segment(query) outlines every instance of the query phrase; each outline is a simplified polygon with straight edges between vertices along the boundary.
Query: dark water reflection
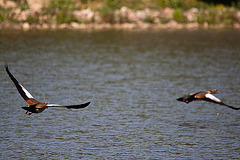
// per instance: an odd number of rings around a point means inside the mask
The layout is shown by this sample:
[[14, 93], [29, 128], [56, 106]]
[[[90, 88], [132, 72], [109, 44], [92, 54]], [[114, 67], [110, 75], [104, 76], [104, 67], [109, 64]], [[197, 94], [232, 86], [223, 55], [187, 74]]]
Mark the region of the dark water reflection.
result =
[[182, 30], [174, 31], [170, 30], [158, 31], [61, 31], [30, 31], [26, 32], [14, 31], [0, 31], [0, 65], [8, 64], [12, 72], [16, 77], [38, 100], [63, 104], [75, 104], [89, 101], [93, 101], [88, 108], [81, 110], [48, 109], [42, 113], [26, 117], [23, 110], [19, 107], [26, 105], [18, 93], [2, 67], [0, 71], [1, 139], [1, 159], [114, 159], [164, 159], [168, 158], [181, 159], [240, 159], [240, 153], [240, 122], [239, 112], [222, 106], [203, 102], [199, 102], [188, 104], [179, 103], [175, 99], [185, 94], [201, 90], [216, 88], [222, 92], [217, 96], [233, 106], [240, 106], [239, 96], [240, 88], [240, 32], [236, 30]]

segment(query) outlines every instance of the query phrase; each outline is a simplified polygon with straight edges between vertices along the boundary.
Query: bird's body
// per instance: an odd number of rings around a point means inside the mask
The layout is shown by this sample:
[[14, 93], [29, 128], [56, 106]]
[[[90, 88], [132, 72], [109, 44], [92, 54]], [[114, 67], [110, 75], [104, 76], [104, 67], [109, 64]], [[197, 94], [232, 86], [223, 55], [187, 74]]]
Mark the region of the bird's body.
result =
[[187, 95], [183, 97], [178, 98], [177, 100], [182, 102], [189, 103], [193, 101], [203, 100], [206, 101], [218, 104], [223, 105], [235, 110], [239, 110], [240, 108], [238, 108], [228, 105], [224, 103], [219, 99], [213, 95], [211, 94], [221, 93], [218, 90], [214, 89], [213, 90], [207, 91], [201, 91]]
[[27, 90], [27, 89], [22, 86], [15, 78], [11, 73], [8, 68], [8, 66], [5, 66], [6, 71], [11, 79], [15, 85], [18, 91], [23, 98], [29, 106], [27, 107], [21, 107], [25, 110], [28, 110], [25, 113], [25, 114], [30, 115], [33, 113], [39, 113], [43, 112], [46, 108], [51, 107], [60, 107], [78, 109], [87, 107], [90, 103], [91, 102], [83, 103], [85, 104], [74, 105], [66, 106], [55, 104], [49, 104], [46, 102], [40, 102], [35, 99]]
[[182, 101], [186, 103], [187, 103], [198, 100], [204, 100], [202, 99], [206, 98], [207, 93], [208, 94], [211, 94], [220, 93], [220, 92], [214, 89], [215, 90], [205, 91], [201, 91], [194, 93], [192, 93], [183, 97], [177, 99], [177, 100]]
[[[48, 108], [47, 104], [48, 105], [45, 101], [44, 103], [40, 102], [39, 102], [35, 100], [35, 101], [37, 102], [31, 105], [28, 106], [30, 107], [21, 107], [26, 110], [27, 110], [26, 114], [28, 114], [28, 115], [32, 113], [39, 113], [43, 112], [46, 108]], [[34, 100], [35, 99], [32, 99], [30, 100]]]

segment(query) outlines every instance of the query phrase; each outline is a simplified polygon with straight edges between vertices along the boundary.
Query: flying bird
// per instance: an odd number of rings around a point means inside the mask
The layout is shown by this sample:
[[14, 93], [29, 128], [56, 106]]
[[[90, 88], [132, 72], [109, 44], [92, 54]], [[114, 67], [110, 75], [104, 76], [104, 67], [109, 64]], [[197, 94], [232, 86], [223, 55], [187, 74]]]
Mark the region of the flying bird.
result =
[[211, 94], [216, 94], [221, 92], [217, 91], [219, 90], [213, 89], [209, 91], [201, 91], [187, 95], [183, 97], [178, 98], [177, 100], [182, 102], [189, 103], [193, 101], [202, 100], [218, 104], [223, 105], [235, 110], [239, 110], [240, 108], [238, 108], [228, 105], [224, 103], [219, 99], [213, 95]]
[[31, 115], [33, 113], [38, 113], [43, 112], [46, 108], [51, 107], [61, 107], [71, 109], [78, 109], [87, 107], [90, 103], [90, 102], [85, 103], [83, 104], [75, 105], [71, 105], [65, 106], [57, 104], [49, 104], [46, 102], [40, 102], [35, 99], [27, 90], [27, 89], [23, 87], [24, 86], [20, 84], [11, 73], [9, 70], [7, 65], [5, 65], [5, 67], [6, 71], [10, 78], [12, 80], [16, 87], [18, 91], [23, 98], [27, 103], [30, 106], [26, 107], [21, 107], [25, 110], [26, 110], [25, 114], [27, 115]]

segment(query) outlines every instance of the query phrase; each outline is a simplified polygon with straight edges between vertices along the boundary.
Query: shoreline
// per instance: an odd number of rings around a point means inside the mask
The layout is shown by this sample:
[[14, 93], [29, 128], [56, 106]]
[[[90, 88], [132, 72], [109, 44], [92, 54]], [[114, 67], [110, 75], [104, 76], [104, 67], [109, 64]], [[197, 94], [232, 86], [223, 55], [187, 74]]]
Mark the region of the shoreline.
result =
[[36, 10], [30, 9], [22, 10], [19, 8], [9, 10], [5, 9], [4, 12], [0, 13], [0, 29], [21, 29], [25, 30], [34, 29], [105, 29], [177, 29], [181, 29], [185, 28], [190, 29], [227, 28], [240, 29], [240, 10], [233, 8], [215, 8], [203, 9], [193, 8], [186, 10], [175, 9], [166, 7], [158, 10], [146, 8], [143, 10], [134, 10], [123, 6], [119, 9], [102, 11], [96, 11], [89, 8], [80, 10], [63, 10], [46, 8], [41, 10]]
[[176, 23], [178, 22], [172, 20], [168, 23], [164, 24], [160, 24], [142, 23], [138, 24], [130, 23], [116, 24], [104, 23], [98, 24], [94, 23], [86, 24], [81, 24], [74, 22], [73, 22], [69, 24], [64, 23], [62, 24], [41, 24], [43, 25], [37, 24], [33, 24], [31, 25], [27, 22], [19, 24], [1, 24], [0, 26], [0, 30], [5, 30], [9, 29], [14, 30], [55, 30], [59, 29], [74, 30], [97, 30], [106, 29], [127, 30], [135, 30], [133, 29], [140, 30], [144, 30], [151, 29], [155, 30], [166, 29], [240, 29], [240, 24], [229, 25], [219, 24], [214, 24], [216, 25], [211, 24], [203, 23], [205, 24], [200, 24], [196, 22], [190, 23]]

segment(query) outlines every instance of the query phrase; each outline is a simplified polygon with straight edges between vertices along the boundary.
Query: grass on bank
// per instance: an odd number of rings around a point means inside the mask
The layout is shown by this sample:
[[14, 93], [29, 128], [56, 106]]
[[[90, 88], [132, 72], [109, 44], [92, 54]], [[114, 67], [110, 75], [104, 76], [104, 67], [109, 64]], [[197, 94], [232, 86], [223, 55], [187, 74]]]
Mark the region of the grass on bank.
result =
[[[237, 21], [236, 17], [234, 17], [234, 12], [240, 9], [240, 0], [175, 0], [53, 0], [48, 7], [44, 8], [38, 13], [34, 15], [29, 16], [26, 20], [29, 24], [46, 23], [50, 24], [54, 23], [58, 24], [75, 22], [82, 23], [92, 23], [77, 19], [73, 14], [74, 10], [79, 10], [89, 8], [93, 10], [98, 11], [101, 17], [103, 23], [122, 23], [129, 22], [127, 18], [120, 15], [118, 16], [119, 21], [116, 21], [116, 17], [114, 15], [115, 10], [119, 9], [123, 6], [127, 7], [134, 10], [142, 10], [148, 8], [158, 10], [167, 7], [175, 9], [173, 15], [173, 20], [174, 20], [180, 23], [187, 23], [188, 21], [184, 15], [184, 11], [193, 8], [198, 8], [199, 12], [197, 15], [197, 22], [201, 24], [206, 22], [210, 24], [225, 24], [230, 25]], [[0, 23], [4, 21], [13, 22], [17, 23], [17, 21], [11, 13], [11, 9], [5, 9], [0, 7]], [[23, 10], [29, 9], [29, 7], [26, 0], [14, 0], [17, 2], [20, 9]], [[149, 14], [144, 20], [144, 22], [149, 23], [154, 23], [152, 18]], [[161, 23], [167, 23], [169, 20], [163, 18]], [[44, 18], [40, 20], [40, 17], [44, 17]], [[219, 2], [226, 2], [224, 3], [217, 3]], [[206, 3], [206, 1], [209, 2], [211, 3]]]

